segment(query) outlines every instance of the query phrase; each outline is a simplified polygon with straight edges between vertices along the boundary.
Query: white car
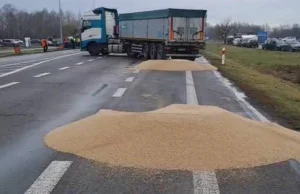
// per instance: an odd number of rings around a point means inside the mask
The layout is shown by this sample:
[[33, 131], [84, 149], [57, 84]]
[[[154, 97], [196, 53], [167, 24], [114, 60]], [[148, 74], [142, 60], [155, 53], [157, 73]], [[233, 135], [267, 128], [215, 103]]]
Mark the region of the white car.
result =
[[20, 45], [24, 43], [23, 41], [18, 39], [14, 39], [14, 41], [20, 44]]
[[241, 39], [239, 38], [235, 38], [233, 41], [233, 45], [237, 46], [241, 43]]

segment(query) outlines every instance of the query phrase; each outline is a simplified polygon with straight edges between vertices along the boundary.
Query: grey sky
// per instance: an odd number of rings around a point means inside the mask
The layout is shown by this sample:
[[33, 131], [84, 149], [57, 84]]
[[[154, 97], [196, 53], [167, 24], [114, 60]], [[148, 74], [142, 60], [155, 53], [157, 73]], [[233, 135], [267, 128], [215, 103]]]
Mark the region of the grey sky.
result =
[[[119, 12], [129, 12], [149, 10], [153, 9], [170, 8], [208, 9], [208, 22], [214, 24], [219, 22], [226, 17], [230, 17], [235, 21], [247, 22], [255, 24], [263, 24], [267, 23], [272, 26], [276, 26], [280, 24], [287, 24], [300, 23], [300, 0], [65, 0], [61, 0], [63, 9], [73, 11], [77, 13], [78, 11], [83, 12], [93, 8], [93, 1], [95, 2], [95, 7], [102, 7], [100, 6], [118, 8]], [[1, 0], [0, 5], [1, 6], [7, 3], [13, 4], [18, 8], [30, 11], [38, 10], [46, 7], [51, 10], [58, 10], [58, 0]]]

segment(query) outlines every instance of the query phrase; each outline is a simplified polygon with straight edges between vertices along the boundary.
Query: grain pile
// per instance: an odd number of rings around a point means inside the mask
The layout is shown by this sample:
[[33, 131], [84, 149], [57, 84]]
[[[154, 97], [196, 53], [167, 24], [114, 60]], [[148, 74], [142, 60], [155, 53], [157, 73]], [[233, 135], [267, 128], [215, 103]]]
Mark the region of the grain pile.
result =
[[209, 64], [200, 64], [192, 61], [184, 60], [149, 60], [144, 62], [143, 62], [136, 66], [135, 67], [134, 69], [143, 70], [150, 70], [169, 71], [212, 71], [217, 70], [217, 68]]
[[209, 106], [185, 105], [171, 105], [171, 106], [151, 112], [137, 113], [119, 112], [113, 111], [105, 111], [70, 124], [57, 129], [51, 132], [45, 137], [45, 141], [48, 146], [60, 151], [74, 154], [97, 161], [120, 166], [144, 168], [173, 169], [204, 170], [250, 167], [282, 161], [292, 158], [300, 159], [300, 134], [274, 124], [257, 122], [242, 117], [217, 107]]

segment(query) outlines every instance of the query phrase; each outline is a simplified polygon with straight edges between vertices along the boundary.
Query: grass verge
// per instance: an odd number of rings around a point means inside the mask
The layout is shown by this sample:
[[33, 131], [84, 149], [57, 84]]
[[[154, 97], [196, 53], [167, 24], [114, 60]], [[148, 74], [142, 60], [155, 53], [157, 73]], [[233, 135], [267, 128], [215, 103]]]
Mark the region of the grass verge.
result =
[[[41, 49], [33, 50], [27, 50], [29, 51], [23, 50], [22, 52], [22, 49], [20, 54], [15, 54], [13, 50], [10, 52], [0, 53], [0, 58], [2, 57], [17, 56], [29, 54], [32, 54], [43, 53], [42, 47]], [[52, 49], [50, 50], [46, 51], [49, 52], [60, 51], [57, 49]]]
[[213, 65], [218, 67], [220, 72], [226, 77], [232, 81], [245, 92], [248, 96], [256, 101], [260, 104], [267, 108], [268, 112], [274, 117], [285, 122], [281, 123], [281, 124], [294, 129], [300, 132], [300, 86], [291, 82], [282, 79], [271, 74], [267, 74], [260, 71], [256, 69], [252, 66], [248, 66], [237, 61], [233, 55], [231, 59], [226, 61], [226, 65], [224, 66], [220, 65], [221, 61], [220, 50], [214, 52], [211, 48], [206, 51], [203, 51], [203, 54]]

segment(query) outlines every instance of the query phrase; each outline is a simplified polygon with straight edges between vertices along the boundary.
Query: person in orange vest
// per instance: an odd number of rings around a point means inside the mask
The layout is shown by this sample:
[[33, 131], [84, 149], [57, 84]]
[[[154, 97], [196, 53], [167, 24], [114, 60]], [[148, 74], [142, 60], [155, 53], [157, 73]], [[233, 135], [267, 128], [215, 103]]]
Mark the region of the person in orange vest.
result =
[[43, 46], [43, 50], [45, 53], [48, 49], [48, 43], [46, 39], [42, 39], [41, 42], [42, 48]]

